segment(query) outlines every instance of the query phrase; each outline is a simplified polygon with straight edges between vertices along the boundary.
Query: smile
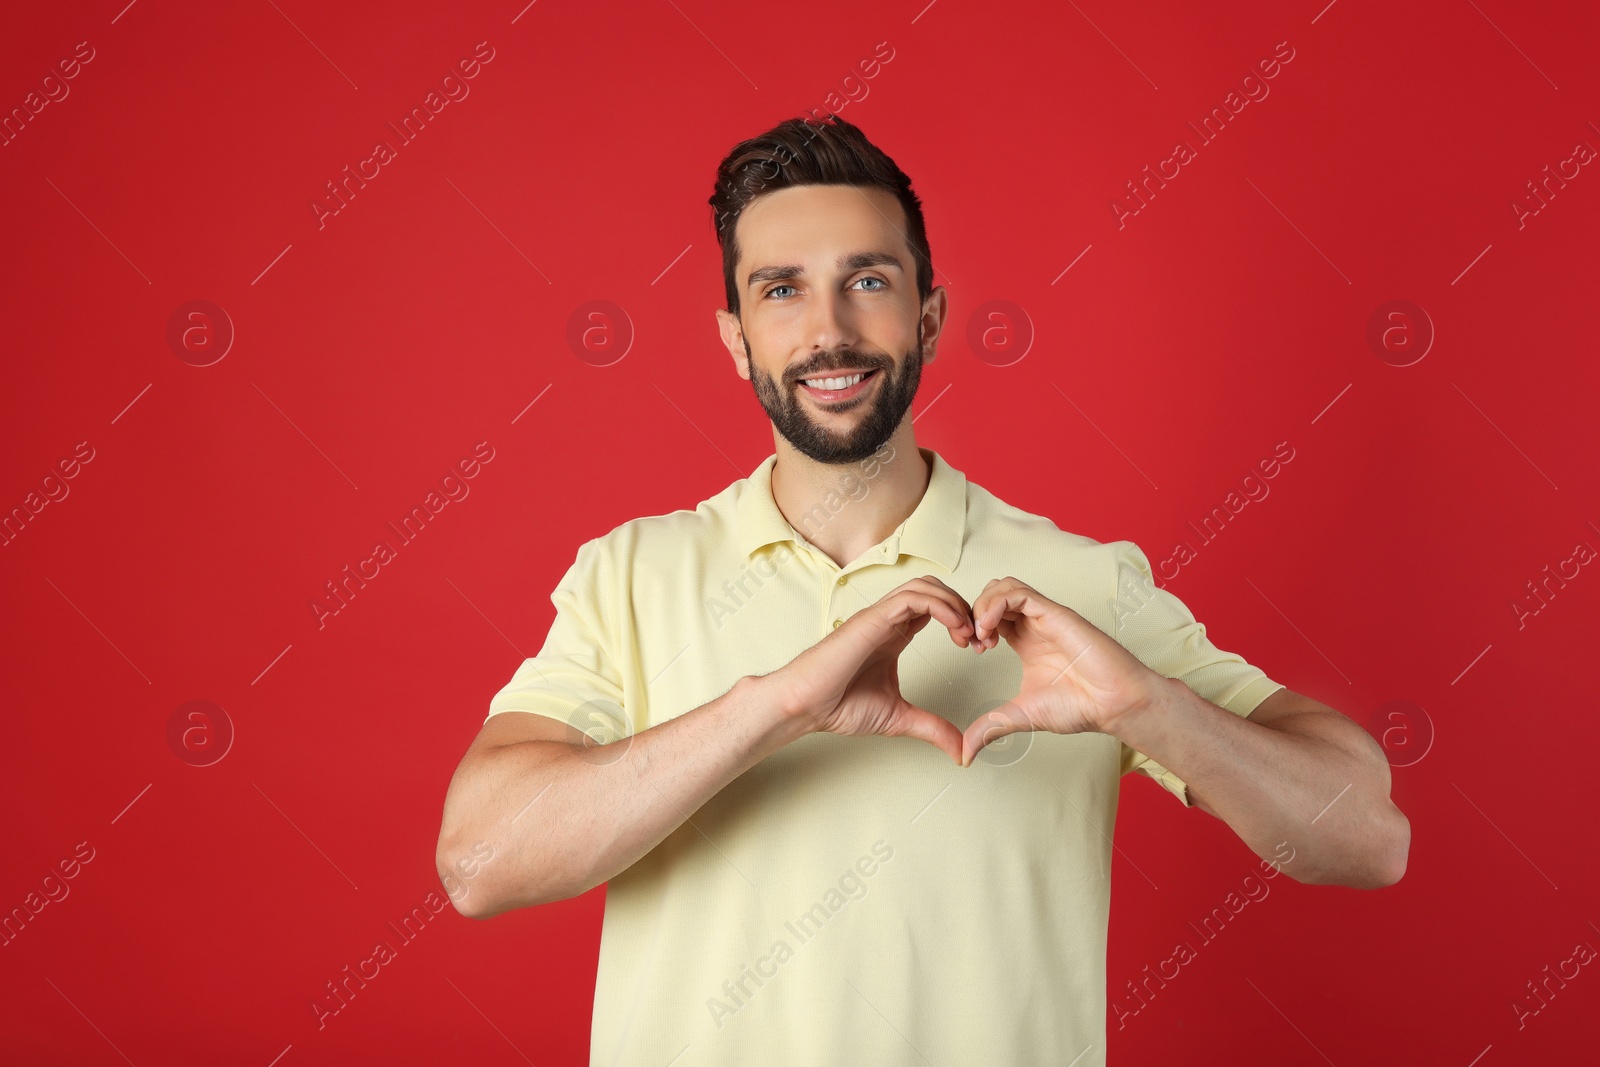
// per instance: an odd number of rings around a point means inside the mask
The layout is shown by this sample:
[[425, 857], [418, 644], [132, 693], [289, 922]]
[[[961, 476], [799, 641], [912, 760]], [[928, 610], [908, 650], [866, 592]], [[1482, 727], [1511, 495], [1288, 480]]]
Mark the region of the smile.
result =
[[802, 380], [799, 384], [804, 391], [817, 400], [827, 402], [847, 400], [862, 393], [876, 374], [876, 370], [854, 372], [846, 375], [816, 378]]

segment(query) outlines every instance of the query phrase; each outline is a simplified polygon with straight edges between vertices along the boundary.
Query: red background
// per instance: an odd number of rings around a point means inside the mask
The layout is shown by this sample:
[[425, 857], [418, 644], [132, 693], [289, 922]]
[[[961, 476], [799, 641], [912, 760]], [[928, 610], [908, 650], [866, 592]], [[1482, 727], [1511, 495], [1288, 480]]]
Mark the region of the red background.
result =
[[[447, 908], [320, 1031], [310, 1003], [440, 885], [432, 860], [446, 783], [496, 691], [544, 639], [551, 589], [582, 542], [632, 517], [695, 506], [771, 453], [771, 428], [714, 334], [723, 283], [707, 205], [716, 163], [736, 141], [818, 107], [886, 40], [894, 55], [842, 110], [914, 177], [953, 318], [914, 409], [919, 440], [1003, 499], [1098, 540], [1131, 538], [1157, 563], [1281, 441], [1296, 457], [1170, 584], [1224, 647], [1365, 724], [1390, 700], [1416, 705], [1390, 742], [1396, 799], [1414, 830], [1406, 878], [1375, 893], [1279, 880], [1125, 1027], [1110, 1024], [1111, 1063], [1540, 1064], [1578, 1055], [1600, 999], [1587, 967], [1520, 1028], [1511, 1003], [1583, 941], [1600, 948], [1600, 868], [1588, 829], [1596, 730], [1589, 679], [1600, 579], [1587, 566], [1520, 626], [1512, 603], [1581, 542], [1600, 547], [1593, 318], [1600, 179], [1588, 165], [1521, 226], [1510, 204], [1582, 142], [1599, 147], [1593, 5], [1155, 4], [816, 4], [475, 2], [344, 5], [105, 2], [8, 11], [0, 38], [0, 106], [9, 114], [83, 40], [95, 56], [0, 152], [5, 331], [0, 508], [20, 507], [80, 441], [94, 456], [0, 551], [8, 741], [0, 791], [8, 831], [0, 908], [15, 909], [85, 840], [95, 856], [0, 953], [0, 1040], [10, 1058], [71, 1063], [585, 1062], [603, 891], [475, 924]], [[1228, 827], [1132, 776], [1122, 792], [1108, 978], [1113, 999], [1257, 866]], [[320, 628], [310, 603], [483, 440], [495, 451], [458, 501]], [[322, 227], [309, 204], [483, 40], [495, 51], [469, 89]], [[1295, 50], [1268, 88], [1120, 229], [1109, 205], [1283, 41]], [[1398, 368], [1367, 343], [1368, 319], [1391, 299], [1425, 308], [1438, 337], [1421, 361]], [[194, 298], [220, 305], [237, 333], [224, 359], [195, 367], [167, 343], [168, 318]], [[223, 760], [193, 767], [168, 743], [168, 720], [191, 699], [220, 704], [236, 734]], [[1008, 366], [966, 344], [966, 324], [985, 300], [1010, 300], [1031, 322], [1032, 348]], [[626, 356], [609, 366], [567, 343], [569, 316], [590, 299], [617, 303], [635, 334]]]

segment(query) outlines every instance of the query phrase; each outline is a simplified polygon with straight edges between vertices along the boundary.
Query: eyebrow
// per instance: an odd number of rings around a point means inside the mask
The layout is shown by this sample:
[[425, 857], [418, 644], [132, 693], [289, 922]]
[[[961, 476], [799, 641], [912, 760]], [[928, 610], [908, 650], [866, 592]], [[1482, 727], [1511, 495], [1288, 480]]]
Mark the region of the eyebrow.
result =
[[[904, 269], [898, 258], [886, 252], [876, 251], [868, 251], [845, 254], [839, 257], [835, 265], [842, 271], [851, 271], [874, 266], [891, 267], [903, 273]], [[796, 264], [761, 267], [752, 271], [747, 279], [747, 290], [766, 282], [802, 277], [806, 274], [804, 267]]]

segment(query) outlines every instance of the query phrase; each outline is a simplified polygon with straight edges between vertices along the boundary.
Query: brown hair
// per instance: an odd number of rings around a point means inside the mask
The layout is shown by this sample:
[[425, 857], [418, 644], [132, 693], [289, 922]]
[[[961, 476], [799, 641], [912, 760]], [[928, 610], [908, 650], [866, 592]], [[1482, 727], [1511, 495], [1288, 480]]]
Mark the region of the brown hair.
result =
[[716, 190], [708, 201], [713, 210], [713, 223], [722, 252], [728, 312], [739, 316], [740, 298], [735, 273], [739, 250], [734, 231], [741, 212], [761, 195], [782, 188], [809, 185], [848, 185], [879, 186], [895, 195], [903, 207], [908, 226], [905, 238], [916, 259], [916, 279], [919, 301], [925, 301], [933, 288], [933, 270], [920, 199], [911, 187], [911, 180], [889, 157], [869, 141], [859, 128], [831, 113], [821, 118], [808, 117], [788, 119], [760, 135], [738, 143], [718, 166]]

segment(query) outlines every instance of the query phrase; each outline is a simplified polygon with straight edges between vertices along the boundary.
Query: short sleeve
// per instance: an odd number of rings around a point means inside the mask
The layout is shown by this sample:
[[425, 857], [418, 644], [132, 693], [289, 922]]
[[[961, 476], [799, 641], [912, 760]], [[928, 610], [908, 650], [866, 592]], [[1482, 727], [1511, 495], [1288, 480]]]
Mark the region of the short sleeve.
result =
[[[1114, 588], [1109, 604], [1112, 620], [1111, 635], [1148, 667], [1166, 677], [1180, 679], [1202, 698], [1242, 717], [1248, 716], [1265, 698], [1285, 687], [1237, 654], [1219, 649], [1207, 638], [1205, 625], [1199, 622], [1177, 596], [1155, 585], [1149, 561], [1143, 551], [1130, 540], [1111, 543], [1115, 562]], [[1121, 747], [1121, 774], [1137, 771], [1154, 779], [1187, 806], [1192, 806], [1185, 783], [1168, 769], [1123, 743]]]
[[561, 720], [588, 734], [597, 743], [606, 743], [631, 733], [623, 706], [624, 690], [605, 609], [611, 584], [602, 541], [596, 538], [580, 546], [575, 559], [550, 596], [557, 611], [540, 652], [519, 665], [510, 681], [491, 698], [488, 717], [507, 711], [524, 711]]

